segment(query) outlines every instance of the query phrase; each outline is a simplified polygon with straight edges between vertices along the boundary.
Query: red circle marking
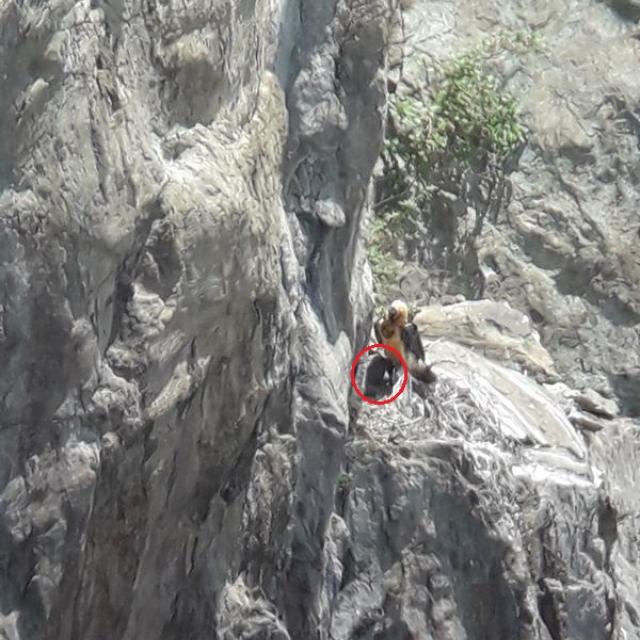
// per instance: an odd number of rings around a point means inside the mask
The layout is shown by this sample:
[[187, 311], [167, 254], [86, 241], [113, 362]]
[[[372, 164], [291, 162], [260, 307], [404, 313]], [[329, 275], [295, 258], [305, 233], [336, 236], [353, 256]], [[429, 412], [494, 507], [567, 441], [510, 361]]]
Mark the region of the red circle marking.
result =
[[[395, 401], [404, 391], [407, 385], [408, 379], [408, 367], [406, 362], [399, 351], [395, 348], [389, 345], [377, 343], [364, 348], [355, 356], [351, 369], [351, 382], [352, 386], [360, 398], [367, 403], [375, 405], [384, 405]], [[364, 354], [376, 348], [381, 348], [391, 353], [401, 364], [403, 371], [403, 379], [401, 387], [396, 394], [391, 397], [384, 400], [375, 400], [365, 395], [358, 386], [356, 380], [356, 368], [358, 363]]]

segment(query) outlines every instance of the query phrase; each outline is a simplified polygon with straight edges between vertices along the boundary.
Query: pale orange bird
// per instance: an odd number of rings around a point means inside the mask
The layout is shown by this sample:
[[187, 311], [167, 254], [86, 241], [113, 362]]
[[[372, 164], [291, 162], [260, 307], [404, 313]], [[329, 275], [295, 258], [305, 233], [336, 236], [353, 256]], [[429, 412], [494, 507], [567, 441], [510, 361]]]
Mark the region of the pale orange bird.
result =
[[[378, 342], [393, 347], [399, 351], [407, 364], [409, 372], [413, 378], [427, 384], [433, 383], [437, 378], [431, 367], [425, 363], [425, 354], [421, 339], [416, 325], [409, 320], [409, 310], [407, 304], [400, 300], [395, 300], [390, 305], [384, 317], [378, 320], [374, 325], [374, 331]], [[401, 365], [395, 357], [390, 354], [394, 369]]]

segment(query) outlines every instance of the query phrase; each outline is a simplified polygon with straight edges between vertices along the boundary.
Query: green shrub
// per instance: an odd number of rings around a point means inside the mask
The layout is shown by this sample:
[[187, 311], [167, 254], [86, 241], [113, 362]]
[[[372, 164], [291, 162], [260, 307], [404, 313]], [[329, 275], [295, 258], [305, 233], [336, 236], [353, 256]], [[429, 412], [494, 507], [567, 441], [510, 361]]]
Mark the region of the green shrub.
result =
[[[524, 140], [524, 132], [517, 118], [515, 101], [511, 95], [500, 92], [495, 78], [483, 72], [477, 61], [469, 57], [462, 57], [454, 62], [447, 71], [445, 78], [433, 98], [430, 144], [434, 151], [447, 153], [457, 161], [468, 162], [488, 154], [494, 154], [499, 157], [506, 155], [519, 143]], [[416, 166], [421, 173], [428, 171], [428, 166]]]
[[405, 237], [419, 233], [423, 211], [430, 200], [434, 183], [450, 180], [457, 181], [466, 170], [484, 171], [488, 167], [501, 168], [508, 157], [525, 139], [525, 131], [518, 117], [515, 98], [500, 86], [499, 80], [487, 71], [489, 61], [504, 51], [520, 54], [540, 47], [537, 34], [502, 33], [434, 69], [432, 82], [416, 96], [394, 99], [390, 104], [387, 134], [383, 151], [384, 174], [370, 236], [370, 260], [376, 277], [380, 277], [392, 261], [393, 247]]
[[[406, 186], [409, 178], [423, 182], [437, 170], [448, 169], [454, 170], [480, 166], [488, 161], [501, 163], [515, 147], [524, 141], [525, 131], [517, 116], [515, 98], [501, 87], [497, 78], [486, 71], [488, 62], [502, 51], [521, 53], [540, 46], [536, 34], [515, 33], [496, 36], [436, 68], [432, 85], [420, 96], [400, 98], [391, 102], [389, 129], [383, 155], [388, 172], [387, 183], [390, 187]], [[397, 173], [403, 174], [400, 186]]]

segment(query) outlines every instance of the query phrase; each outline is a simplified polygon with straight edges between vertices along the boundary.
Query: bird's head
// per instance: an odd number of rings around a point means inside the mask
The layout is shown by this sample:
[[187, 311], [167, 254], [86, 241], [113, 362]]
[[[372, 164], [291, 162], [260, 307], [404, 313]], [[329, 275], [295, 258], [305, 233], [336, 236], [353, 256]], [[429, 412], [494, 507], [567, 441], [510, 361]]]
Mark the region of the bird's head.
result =
[[406, 303], [400, 300], [396, 300], [391, 303], [388, 309], [388, 317], [393, 323], [400, 324], [400, 323], [404, 324], [408, 321], [409, 311], [408, 307]]

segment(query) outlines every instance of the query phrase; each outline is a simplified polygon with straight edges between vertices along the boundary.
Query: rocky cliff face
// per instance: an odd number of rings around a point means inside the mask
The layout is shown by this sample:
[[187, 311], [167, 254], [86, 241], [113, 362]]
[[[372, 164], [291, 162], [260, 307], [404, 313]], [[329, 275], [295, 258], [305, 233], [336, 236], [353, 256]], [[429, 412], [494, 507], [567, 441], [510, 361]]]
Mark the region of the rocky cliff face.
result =
[[640, 264], [639, 244], [640, 76], [632, 72], [640, 60], [637, 5], [633, 1], [564, 3], [547, 0], [528, 3], [482, 0], [467, 8], [456, 2], [416, 2], [404, 15], [404, 57], [394, 70], [401, 92], [411, 90], [422, 76], [423, 60], [432, 65], [454, 57], [495, 32], [535, 32], [541, 37], [542, 51], [521, 56], [505, 51], [494, 59], [494, 72], [517, 99], [528, 139], [508, 177], [508, 185], [500, 199], [495, 182], [487, 181], [469, 197], [461, 184], [437, 195], [427, 223], [430, 235], [428, 247], [399, 287], [407, 297], [425, 302], [450, 294], [506, 300], [533, 319], [565, 380], [580, 388], [590, 387], [619, 400], [625, 415], [639, 416]]
[[[638, 338], [633, 299], [634, 256], [623, 249], [631, 242], [637, 143], [632, 7], [587, 2], [584, 32], [548, 2], [517, 10], [518, 20], [536, 20], [571, 41], [569, 23], [588, 42], [615, 44], [622, 71], [599, 71], [592, 84], [575, 73], [561, 97], [602, 100], [602, 132], [577, 145], [554, 138], [530, 149], [518, 177], [523, 189], [544, 189], [563, 246], [592, 239], [602, 261], [599, 278], [576, 289], [582, 262], [515, 238], [545, 208], [528, 207], [521, 226], [495, 225], [478, 240], [478, 248], [518, 272], [520, 279], [498, 278], [487, 293], [525, 303], [506, 289], [521, 290], [525, 244], [537, 255], [531, 291], [549, 294], [539, 309], [543, 346], [522, 313], [499, 305], [425, 309], [423, 329], [442, 379], [429, 396], [375, 413], [350, 402], [349, 369], [354, 350], [367, 341], [371, 286], [363, 244], [370, 178], [383, 134], [388, 51], [398, 41], [399, 13], [385, 0], [191, 2], [141, 2], [7, 1], [0, 8], [0, 511], [0, 636], [9, 639], [175, 639], [444, 638], [629, 639], [638, 635], [636, 422], [617, 414], [634, 414]], [[502, 15], [494, 9], [425, 2], [410, 10], [441, 48], [479, 24], [471, 14]], [[557, 369], [571, 386], [570, 364], [589, 354], [609, 399], [557, 383], [544, 388], [524, 373], [549, 382]], [[559, 339], [574, 329], [578, 312], [593, 320], [580, 355]], [[532, 85], [555, 96], [548, 68], [567, 69], [560, 46]], [[593, 48], [593, 60], [608, 66], [613, 56]], [[547, 257], [569, 269], [559, 280]], [[569, 299], [578, 311], [570, 319], [560, 311]], [[521, 373], [484, 357], [515, 362]], [[614, 352], [593, 351], [606, 343]]]
[[538, 383], [535, 377], [549, 377], [551, 360], [526, 316], [500, 303], [478, 301], [425, 308], [415, 321], [432, 339], [426, 341], [428, 356], [439, 373], [439, 381], [425, 399], [401, 400], [395, 405], [364, 410], [356, 421], [347, 451], [348, 460], [341, 507], [347, 551], [344, 573], [349, 579], [339, 595], [330, 638], [453, 638], [460, 639], [595, 640], [632, 638], [639, 635], [638, 594], [638, 421], [614, 416], [615, 405], [592, 393], [578, 393], [562, 383]]
[[381, 140], [385, 92], [384, 69], [391, 9], [384, 3], [251, 2], [164, 2], [98, 3], [57, 0], [48, 4], [5, 2], [0, 12], [2, 142], [0, 147], [1, 293], [1, 427], [0, 626], [4, 638], [96, 638], [312, 637], [328, 610], [322, 576], [324, 543], [347, 426], [348, 371], [354, 344], [364, 342], [368, 298], [361, 233], [370, 174]]

